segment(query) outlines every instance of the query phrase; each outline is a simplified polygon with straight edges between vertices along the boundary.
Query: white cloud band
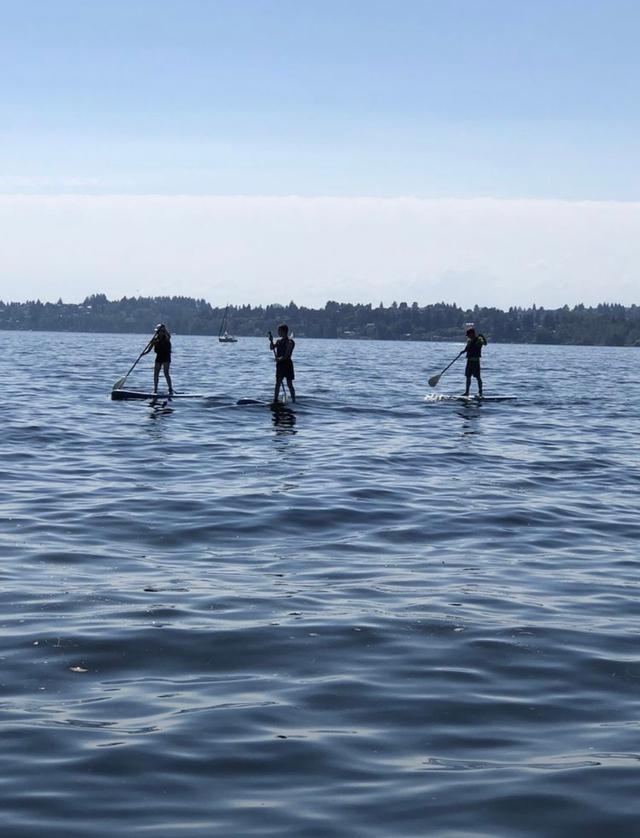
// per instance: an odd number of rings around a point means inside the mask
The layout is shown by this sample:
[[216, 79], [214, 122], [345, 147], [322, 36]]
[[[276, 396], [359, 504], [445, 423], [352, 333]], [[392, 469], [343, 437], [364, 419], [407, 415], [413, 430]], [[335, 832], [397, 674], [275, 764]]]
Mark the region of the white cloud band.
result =
[[640, 302], [636, 277], [640, 271], [640, 203], [545, 200], [260, 197], [81, 195], [0, 195], [0, 298], [76, 301], [93, 292], [104, 291], [108, 296], [174, 294], [204, 297], [214, 302], [261, 303], [294, 301], [317, 306], [329, 299], [364, 302], [416, 300], [421, 304], [442, 300], [464, 305], [556, 305], [605, 301]]

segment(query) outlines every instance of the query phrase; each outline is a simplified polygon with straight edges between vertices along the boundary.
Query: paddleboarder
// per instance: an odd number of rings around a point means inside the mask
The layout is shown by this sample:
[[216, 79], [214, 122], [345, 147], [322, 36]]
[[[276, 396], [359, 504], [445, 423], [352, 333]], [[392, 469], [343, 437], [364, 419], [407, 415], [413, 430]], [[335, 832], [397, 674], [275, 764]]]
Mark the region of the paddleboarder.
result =
[[287, 324], [283, 324], [278, 327], [278, 334], [279, 338], [274, 342], [273, 337], [271, 332], [268, 333], [270, 344], [270, 349], [274, 354], [276, 362], [276, 377], [273, 403], [277, 405], [280, 389], [285, 379], [293, 402], [295, 402], [296, 398], [293, 382], [295, 377], [294, 368], [291, 356], [295, 346], [295, 341], [289, 337], [289, 330]]
[[156, 325], [154, 335], [147, 347], [142, 354], [147, 354], [153, 349], [156, 354], [154, 369], [154, 380], [153, 393], [156, 394], [158, 390], [159, 375], [162, 368], [168, 387], [169, 396], [173, 395], [172, 381], [170, 376], [171, 352], [171, 335], [163, 323]]
[[466, 330], [467, 343], [463, 352], [467, 357], [465, 372], [466, 382], [466, 388], [464, 396], [469, 396], [472, 376], [477, 379], [478, 389], [478, 396], [482, 397], [483, 392], [482, 385], [480, 360], [483, 346], [487, 346], [487, 341], [483, 334], [476, 334], [475, 328], [472, 327]]

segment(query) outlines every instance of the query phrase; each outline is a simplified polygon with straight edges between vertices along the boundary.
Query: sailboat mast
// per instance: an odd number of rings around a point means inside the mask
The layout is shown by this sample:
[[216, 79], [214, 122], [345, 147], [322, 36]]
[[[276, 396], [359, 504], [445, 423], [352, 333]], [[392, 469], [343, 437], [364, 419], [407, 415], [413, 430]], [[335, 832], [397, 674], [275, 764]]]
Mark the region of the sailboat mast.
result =
[[227, 304], [220, 327], [219, 333], [219, 337], [221, 337], [226, 329], [226, 325], [227, 321], [228, 313], [229, 306]]

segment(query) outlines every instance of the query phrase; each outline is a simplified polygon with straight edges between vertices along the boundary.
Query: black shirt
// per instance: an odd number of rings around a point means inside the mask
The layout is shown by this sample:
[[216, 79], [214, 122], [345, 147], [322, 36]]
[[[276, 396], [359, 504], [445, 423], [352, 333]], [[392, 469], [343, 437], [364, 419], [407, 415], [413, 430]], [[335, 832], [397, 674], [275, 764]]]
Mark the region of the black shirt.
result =
[[159, 335], [155, 338], [153, 347], [156, 354], [156, 362], [159, 363], [171, 362], [171, 340], [169, 336], [165, 334], [166, 335]]
[[292, 339], [283, 337], [278, 339], [275, 344], [276, 361], [282, 361], [290, 358], [295, 346], [295, 341]]
[[467, 344], [464, 350], [468, 359], [478, 359], [481, 357], [482, 347], [486, 345], [487, 341], [481, 334], [467, 340]]

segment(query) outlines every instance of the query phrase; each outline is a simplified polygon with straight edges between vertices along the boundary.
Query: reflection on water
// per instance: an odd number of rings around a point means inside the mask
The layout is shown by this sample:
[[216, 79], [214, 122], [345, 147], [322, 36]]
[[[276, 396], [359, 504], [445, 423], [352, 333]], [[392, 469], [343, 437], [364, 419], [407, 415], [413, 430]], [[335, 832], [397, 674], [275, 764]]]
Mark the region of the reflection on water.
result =
[[168, 402], [164, 402], [151, 405], [151, 410], [149, 414], [149, 418], [155, 419], [172, 414], [174, 409], [170, 406]]
[[295, 434], [296, 432], [295, 427], [297, 419], [296, 415], [291, 409], [283, 408], [272, 410], [272, 422], [277, 432], [287, 434]]
[[479, 402], [465, 402], [456, 412], [459, 417], [463, 420], [462, 431], [463, 436], [475, 435], [479, 433], [481, 427], [477, 423], [482, 415], [483, 404]]
[[[298, 401], [293, 410], [270, 411], [274, 366], [264, 340], [245, 339], [226, 347], [209, 338], [174, 338], [176, 389], [207, 393], [207, 399], [161, 404], [110, 402], [109, 389], [135, 358], [141, 336], [3, 334], [0, 368], [5, 394], [2, 408], [0, 562], [3, 835], [63, 838], [258, 836], [333, 838], [440, 836], [624, 836], [637, 834], [639, 567], [640, 454], [637, 444], [637, 350], [536, 347], [538, 387], [527, 377], [529, 348], [488, 346], [483, 375], [488, 394], [517, 394], [517, 402], [468, 403], [425, 397], [427, 378], [451, 360], [452, 344], [296, 342]], [[454, 367], [440, 382], [437, 394], [458, 394], [465, 381]], [[132, 387], [149, 380], [152, 359], [143, 359], [130, 378]], [[75, 359], [61, 376], [59, 356]], [[598, 385], [608, 398], [593, 400]]]

